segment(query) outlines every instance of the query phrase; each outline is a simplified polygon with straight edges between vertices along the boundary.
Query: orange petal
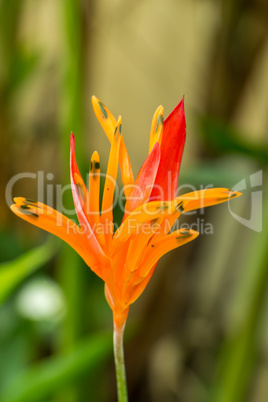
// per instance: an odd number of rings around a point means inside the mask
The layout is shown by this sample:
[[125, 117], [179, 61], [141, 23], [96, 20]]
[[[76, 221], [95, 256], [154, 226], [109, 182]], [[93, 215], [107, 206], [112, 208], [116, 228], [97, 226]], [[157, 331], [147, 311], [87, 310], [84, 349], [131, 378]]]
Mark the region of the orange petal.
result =
[[59, 212], [48, 206], [39, 202], [20, 197], [14, 199], [15, 204], [11, 205], [11, 210], [18, 216], [28, 222], [55, 235], [63, 240], [67, 243], [83, 258], [87, 265], [93, 269], [95, 265], [99, 262], [95, 252], [90, 252], [91, 247], [90, 240], [84, 236], [83, 232], [80, 227], [71, 220]]
[[[82, 183], [83, 181], [78, 168], [75, 156], [75, 143], [74, 136], [75, 135], [71, 134], [71, 146], [70, 157], [71, 177], [72, 191], [74, 203], [78, 219], [83, 230], [86, 236], [90, 239], [90, 251], [94, 253], [102, 258], [104, 255], [103, 251], [99, 243], [96, 238], [94, 233], [91, 227], [85, 210], [85, 206], [88, 202], [88, 195], [85, 195]], [[86, 200], [83, 199], [83, 196], [86, 196]]]
[[161, 225], [162, 219], [160, 218], [142, 224], [138, 232], [132, 235], [130, 242], [126, 259], [126, 269], [131, 272], [134, 272], [139, 266], [145, 250], [152, 237], [161, 232]]
[[173, 225], [182, 213], [188, 212], [194, 210], [214, 205], [225, 202], [229, 200], [237, 197], [241, 195], [239, 192], [230, 190], [226, 188], [213, 188], [209, 189], [200, 190], [185, 194], [174, 199], [173, 202], [176, 208], [172, 210], [175, 211], [162, 223], [166, 225], [166, 229], [170, 230]]
[[140, 277], [137, 272], [134, 273], [130, 281], [126, 283], [124, 292], [124, 296], [125, 302], [129, 305], [135, 302], [142, 293], [148, 284], [153, 274], [156, 267], [157, 263], [150, 269], [150, 271], [148, 274], [145, 278]]
[[124, 242], [131, 236], [139, 233], [143, 224], [150, 221], [152, 225], [155, 222], [160, 218], [164, 218], [168, 213], [172, 213], [176, 208], [176, 204], [172, 201], [173, 202], [157, 201], [152, 202], [146, 203], [135, 209], [125, 220], [120, 226], [117, 230], [114, 235], [114, 245], [115, 249], [120, 243]]
[[143, 257], [140, 263], [140, 267], [138, 270], [140, 276], [146, 277], [156, 262], [164, 255], [168, 252], [189, 242], [195, 239], [199, 234], [197, 231], [191, 230], [180, 229], [168, 235], [160, 236], [155, 235], [152, 239], [148, 245]]

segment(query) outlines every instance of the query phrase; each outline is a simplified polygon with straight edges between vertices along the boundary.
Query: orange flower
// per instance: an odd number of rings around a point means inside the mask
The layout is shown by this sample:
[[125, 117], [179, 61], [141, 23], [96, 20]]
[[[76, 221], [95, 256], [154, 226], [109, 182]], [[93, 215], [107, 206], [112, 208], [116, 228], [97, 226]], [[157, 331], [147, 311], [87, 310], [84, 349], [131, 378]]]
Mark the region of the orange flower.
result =
[[[199, 208], [217, 204], [238, 196], [240, 193], [223, 188], [219, 188], [197, 191], [176, 197], [179, 170], [185, 141], [186, 126], [183, 99], [164, 122], [163, 115], [164, 111], [162, 105], [157, 109], [153, 118], [150, 137], [149, 154], [141, 168], [135, 182], [122, 133], [121, 117], [116, 120], [109, 110], [94, 96], [92, 102], [95, 113], [111, 144], [110, 153], [101, 206], [101, 211], [99, 207], [100, 193], [100, 162], [98, 152], [94, 152], [91, 159], [88, 190], [79, 171], [75, 157], [75, 143], [73, 134], [71, 134], [71, 178], [73, 198], [80, 225], [79, 226], [59, 212], [41, 203], [20, 197], [14, 199], [15, 204], [11, 206], [12, 211], [25, 220], [61, 238], [77, 251], [87, 264], [105, 283], [105, 294], [112, 311], [116, 327], [122, 327], [125, 323], [130, 305], [140, 296], [152, 276], [159, 259], [169, 251], [189, 242], [198, 236], [198, 231], [182, 229], [171, 231], [173, 225], [182, 213]], [[126, 201], [123, 220], [119, 228], [114, 228], [113, 217], [113, 207], [118, 166], [120, 166]]]

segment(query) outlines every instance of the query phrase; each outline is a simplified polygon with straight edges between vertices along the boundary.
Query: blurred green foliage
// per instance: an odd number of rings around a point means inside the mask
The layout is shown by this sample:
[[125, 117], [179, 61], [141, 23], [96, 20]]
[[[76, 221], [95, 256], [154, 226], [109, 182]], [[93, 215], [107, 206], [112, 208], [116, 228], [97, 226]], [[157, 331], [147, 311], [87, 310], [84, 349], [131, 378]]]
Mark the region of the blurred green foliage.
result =
[[[158, 104], [163, 104], [167, 115], [184, 94], [188, 131], [179, 187], [181, 193], [207, 186], [233, 186], [245, 179], [247, 187], [242, 197], [230, 205], [232, 217], [225, 204], [185, 218], [186, 223], [199, 225], [201, 235], [195, 242], [171, 253], [163, 259], [144, 295], [132, 306], [126, 336], [135, 328], [134, 335], [126, 339], [126, 359], [130, 401], [149, 402], [266, 402], [268, 390], [267, 305], [267, 191], [268, 63], [268, 9], [266, 0], [240, 2], [226, 1], [170, 0], [120, 1], [46, 0], [0, 0], [0, 189], [0, 400], [4, 402], [26, 401], [61, 402], [116, 401], [114, 372], [111, 353], [112, 335], [112, 316], [103, 294], [103, 284], [70, 248], [51, 238], [13, 216], [6, 203], [5, 190], [10, 179], [22, 172], [43, 172], [44, 199], [55, 207], [57, 185], [69, 184], [69, 135], [72, 130], [77, 138], [77, 157], [81, 172], [86, 176], [92, 150], [99, 149], [102, 169], [105, 173], [109, 144], [91, 111], [90, 96], [95, 93], [116, 115], [122, 114], [124, 139], [136, 174], [147, 153], [151, 117]], [[30, 299], [30, 307], [39, 317], [22, 312], [22, 300], [37, 279], [45, 286], [51, 280], [64, 303], [60, 316], [43, 316], [38, 299]], [[236, 221], [234, 216], [249, 220], [254, 207], [251, 198], [255, 191], [261, 191], [256, 219], [261, 218], [262, 232], [257, 231]], [[22, 179], [14, 185], [12, 194], [36, 198], [38, 190], [36, 180]], [[250, 188], [250, 175], [262, 170], [263, 184]], [[68, 208], [72, 208], [70, 190], [62, 194]], [[213, 236], [203, 232], [206, 224], [211, 225]], [[115, 217], [120, 220], [120, 210], [116, 206]]]

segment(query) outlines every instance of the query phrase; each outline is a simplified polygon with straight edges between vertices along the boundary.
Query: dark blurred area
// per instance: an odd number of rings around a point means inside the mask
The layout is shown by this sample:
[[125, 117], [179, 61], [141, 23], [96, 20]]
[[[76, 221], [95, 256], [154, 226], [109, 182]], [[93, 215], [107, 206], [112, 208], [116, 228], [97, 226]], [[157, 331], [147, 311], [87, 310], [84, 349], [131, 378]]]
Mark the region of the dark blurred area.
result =
[[131, 308], [125, 335], [125, 352], [130, 402], [266, 402], [268, 391], [268, 322], [267, 318], [268, 242], [267, 166], [268, 162], [268, 3], [264, 0], [218, 0], [117, 1], [53, 0], [0, 0], [0, 196], [0, 400], [4, 402], [58, 402], [117, 401], [112, 353], [112, 314], [104, 298], [103, 285], [69, 246], [14, 216], [8, 207], [12, 195], [35, 199], [41, 194], [43, 201], [55, 208], [59, 190], [69, 208], [73, 208], [69, 186], [69, 142], [71, 130], [76, 136], [77, 158], [81, 173], [86, 177], [92, 152], [96, 149], [100, 154], [102, 172], [106, 170], [110, 145], [92, 110], [90, 99], [94, 93], [115, 114], [123, 117], [123, 133], [135, 175], [147, 155], [151, 120], [157, 105], [163, 104], [166, 116], [185, 95], [187, 139], [180, 175], [179, 193], [215, 186], [242, 189], [243, 196], [229, 204], [218, 205], [185, 217], [179, 222], [201, 232], [196, 240], [170, 253], [163, 258], [145, 292]]

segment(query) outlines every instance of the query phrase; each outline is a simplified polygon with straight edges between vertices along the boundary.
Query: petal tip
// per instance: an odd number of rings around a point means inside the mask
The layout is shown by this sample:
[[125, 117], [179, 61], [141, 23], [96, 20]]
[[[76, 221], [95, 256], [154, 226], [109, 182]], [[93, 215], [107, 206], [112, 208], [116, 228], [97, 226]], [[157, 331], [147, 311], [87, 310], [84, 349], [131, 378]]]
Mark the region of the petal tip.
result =
[[98, 102], [98, 98], [94, 95], [92, 95], [91, 100], [93, 106], [96, 102]]

